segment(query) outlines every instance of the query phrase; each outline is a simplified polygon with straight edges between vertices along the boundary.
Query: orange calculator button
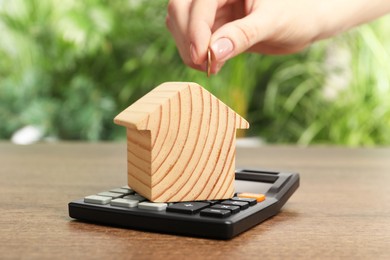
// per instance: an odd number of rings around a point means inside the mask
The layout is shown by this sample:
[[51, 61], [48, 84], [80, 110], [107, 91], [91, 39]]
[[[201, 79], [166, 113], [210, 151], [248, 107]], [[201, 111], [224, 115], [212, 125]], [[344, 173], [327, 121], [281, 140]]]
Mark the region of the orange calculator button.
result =
[[240, 193], [236, 195], [238, 196], [236, 197], [245, 198], [250, 198], [255, 199], [258, 201], [256, 202], [261, 202], [265, 200], [265, 196], [264, 194], [248, 193]]

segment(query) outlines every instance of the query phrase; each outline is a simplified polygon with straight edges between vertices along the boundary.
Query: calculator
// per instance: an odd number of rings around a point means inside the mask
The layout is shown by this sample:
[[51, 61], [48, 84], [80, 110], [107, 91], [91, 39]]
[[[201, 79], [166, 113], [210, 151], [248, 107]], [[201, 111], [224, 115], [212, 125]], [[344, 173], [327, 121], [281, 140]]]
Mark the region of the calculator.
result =
[[69, 216], [82, 221], [120, 227], [147, 231], [180, 235], [218, 239], [230, 239], [277, 214], [283, 206], [299, 186], [299, 174], [295, 173], [248, 169], [240, 169], [235, 171], [235, 194], [231, 199], [219, 200], [196, 201], [169, 203], [152, 203], [127, 186], [112, 188], [68, 203]]

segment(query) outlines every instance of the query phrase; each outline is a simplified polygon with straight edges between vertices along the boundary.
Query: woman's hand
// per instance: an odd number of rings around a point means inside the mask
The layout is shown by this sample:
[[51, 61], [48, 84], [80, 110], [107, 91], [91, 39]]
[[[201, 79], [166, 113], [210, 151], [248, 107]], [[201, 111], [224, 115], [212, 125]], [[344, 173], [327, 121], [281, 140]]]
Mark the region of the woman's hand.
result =
[[204, 71], [206, 70], [207, 49], [211, 48], [213, 59], [212, 73], [217, 73], [227, 60], [243, 52], [254, 52], [264, 54], [288, 54], [298, 52], [317, 40], [329, 37], [359, 24], [373, 19], [390, 11], [390, 0], [332, 0], [324, 1], [302, 0], [171, 0], [168, 6], [168, 12], [166, 20], [167, 25], [175, 40], [180, 54], [185, 64], [193, 68]]

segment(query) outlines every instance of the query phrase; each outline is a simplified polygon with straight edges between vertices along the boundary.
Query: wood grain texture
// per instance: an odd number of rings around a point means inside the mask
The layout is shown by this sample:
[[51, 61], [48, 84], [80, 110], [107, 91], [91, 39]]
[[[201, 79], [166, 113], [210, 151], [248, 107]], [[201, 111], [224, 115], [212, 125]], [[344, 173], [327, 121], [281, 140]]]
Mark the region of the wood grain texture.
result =
[[214, 199], [223, 199], [232, 197], [234, 190], [233, 186], [235, 163], [235, 147], [236, 129], [249, 128], [248, 122], [206, 90], [197, 84], [184, 82], [169, 82], [161, 85], [156, 88], [119, 114], [114, 120], [117, 124], [127, 127], [128, 159], [128, 185], [151, 201], [160, 202], [188, 201]]
[[315, 147], [306, 148], [298, 147], [269, 146], [254, 148], [236, 148], [237, 166], [292, 171], [298, 171], [301, 176], [301, 186], [276, 216], [229, 241], [221, 241], [154, 233], [92, 224], [73, 220], [68, 217], [67, 205], [70, 201], [105, 190], [124, 185], [126, 181], [126, 143], [75, 143], [37, 144], [29, 146], [18, 146], [0, 141], [0, 259], [216, 259], [381, 259], [390, 259], [390, 195], [389, 191], [390, 175], [390, 148], [367, 148], [353, 149], [349, 148]]

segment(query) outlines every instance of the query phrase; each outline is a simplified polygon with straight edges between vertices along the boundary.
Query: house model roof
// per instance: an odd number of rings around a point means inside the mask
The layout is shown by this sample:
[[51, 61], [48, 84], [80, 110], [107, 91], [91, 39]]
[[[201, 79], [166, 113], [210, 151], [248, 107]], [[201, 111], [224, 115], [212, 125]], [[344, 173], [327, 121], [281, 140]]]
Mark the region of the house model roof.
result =
[[[198, 107], [192, 112], [202, 113], [209, 109], [204, 106], [209, 102], [212, 103], [214, 102], [223, 103], [209, 92], [196, 83], [188, 82], [168, 82], [160, 85], [138, 100], [115, 117], [114, 121], [116, 124], [124, 126], [131, 129], [144, 130], [152, 130], [153, 127], [158, 127], [150, 122], [153, 115], [158, 116], [162, 116], [161, 111], [163, 107], [171, 106], [170, 110], [180, 113], [182, 105], [187, 107], [191, 105]], [[245, 129], [249, 128], [249, 123], [243, 118], [227, 106], [225, 105], [229, 112], [236, 114], [236, 129]], [[179, 95], [179, 99], [181, 98], [180, 93], [189, 88], [191, 97], [190, 102], [185, 98], [180, 100], [177, 108], [172, 108], [172, 105], [171, 101]], [[199, 90], [202, 94], [196, 98], [195, 93], [199, 94]]]

